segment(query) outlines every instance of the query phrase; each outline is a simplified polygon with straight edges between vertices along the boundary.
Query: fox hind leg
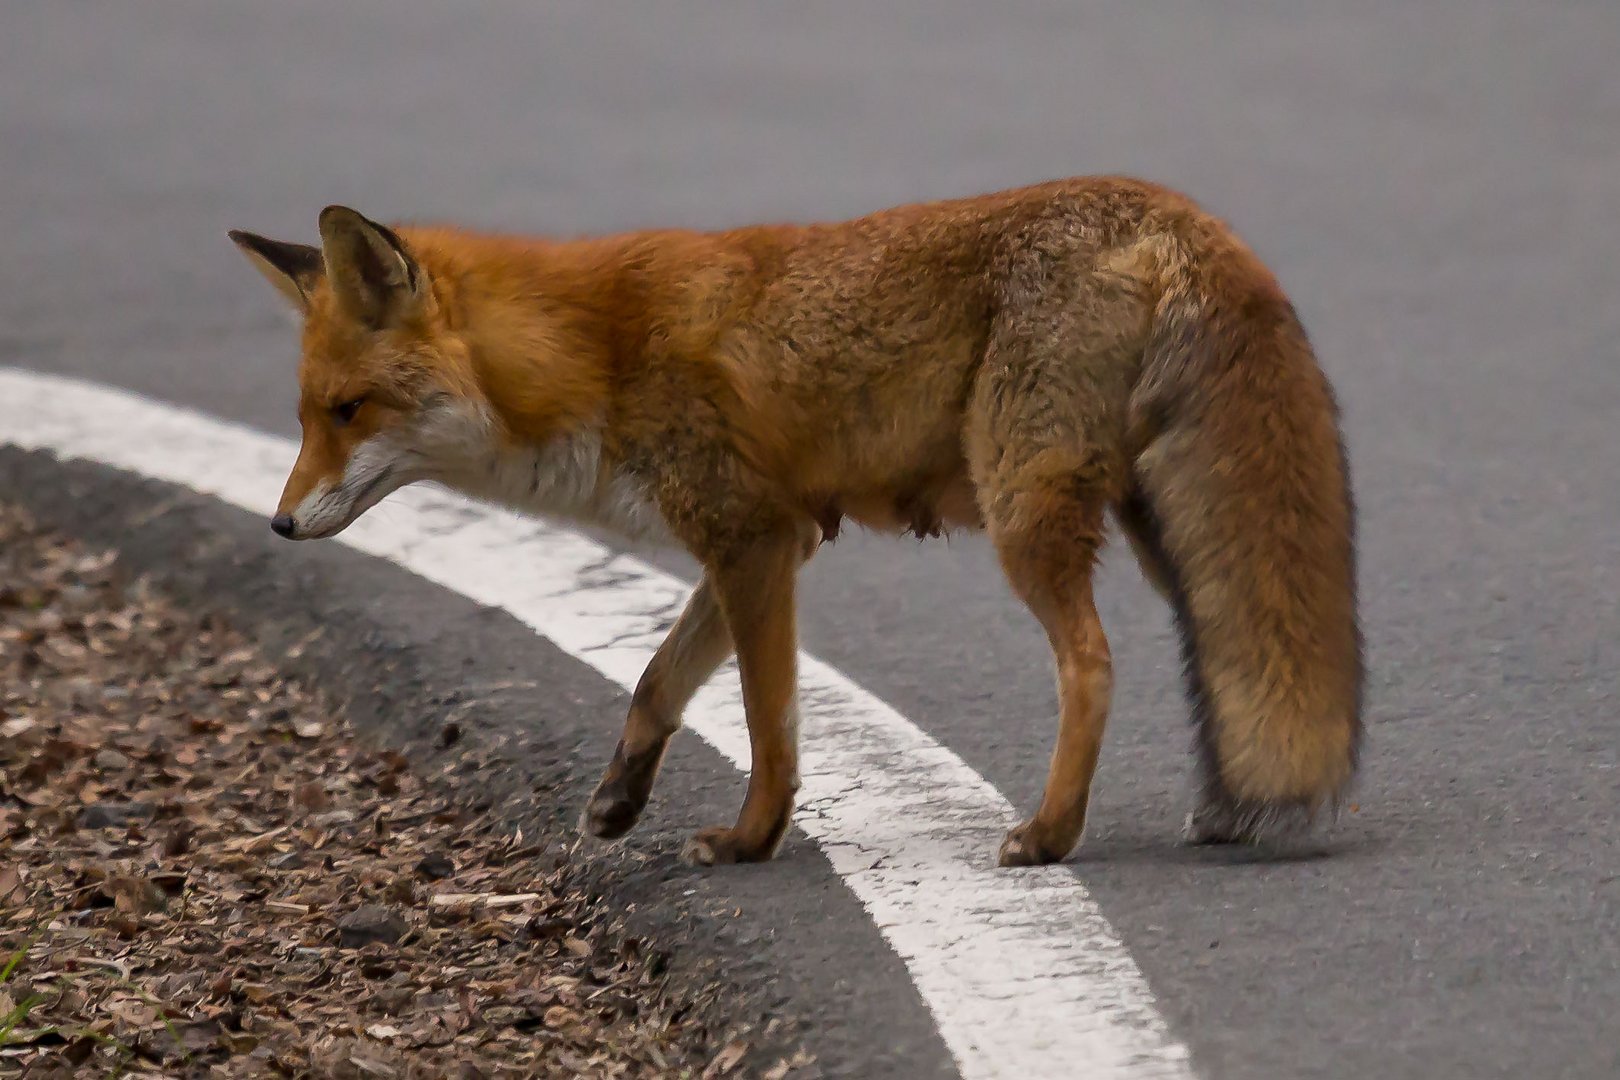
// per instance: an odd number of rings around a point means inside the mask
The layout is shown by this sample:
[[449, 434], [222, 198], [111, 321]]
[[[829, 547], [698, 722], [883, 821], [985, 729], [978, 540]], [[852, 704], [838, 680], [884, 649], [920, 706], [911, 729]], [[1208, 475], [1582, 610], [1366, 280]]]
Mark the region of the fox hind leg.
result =
[[1002, 866], [1034, 865], [1062, 860], [1078, 842], [1084, 829], [1091, 783], [1100, 750], [1111, 693], [1111, 659], [1108, 644], [1092, 597], [1091, 574], [1103, 522], [1102, 504], [1065, 491], [1029, 491], [1007, 500], [1015, 510], [994, 528], [996, 545], [1008, 580], [1044, 627], [1056, 659], [1059, 706], [1059, 730], [1041, 803], [1032, 817], [1009, 832], [998, 854]]
[[745, 799], [734, 826], [703, 829], [690, 839], [684, 853], [688, 860], [700, 865], [767, 861], [774, 855], [788, 828], [799, 779], [797, 745], [797, 658], [794, 580], [809, 544], [791, 528], [755, 539], [743, 549], [725, 554], [711, 567], [720, 607], [734, 639], [751, 750], [751, 767]]
[[1010, 585], [1044, 627], [1056, 661], [1059, 698], [1059, 731], [1041, 804], [1032, 817], [1009, 833], [999, 854], [1001, 865], [1029, 865], [1062, 860], [1081, 838], [1111, 694], [1112, 677], [1109, 647], [1093, 601], [1092, 574], [1104, 537], [1106, 509], [1116, 502], [1126, 474], [1120, 419], [1128, 391], [1128, 339], [1107, 337], [1106, 324], [1073, 331], [1066, 337], [1108, 346], [1078, 357], [1017, 335], [993, 341], [978, 383], [967, 430], [968, 458], [983, 517]]

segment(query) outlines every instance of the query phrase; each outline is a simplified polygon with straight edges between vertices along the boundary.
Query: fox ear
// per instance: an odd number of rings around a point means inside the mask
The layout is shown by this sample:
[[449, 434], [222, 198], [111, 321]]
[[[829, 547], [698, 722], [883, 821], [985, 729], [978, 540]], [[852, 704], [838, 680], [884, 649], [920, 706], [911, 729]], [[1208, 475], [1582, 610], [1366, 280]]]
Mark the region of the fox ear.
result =
[[429, 296], [425, 274], [395, 232], [344, 206], [329, 206], [321, 213], [319, 221], [326, 272], [340, 304], [351, 314], [377, 329], [394, 324], [418, 308]]
[[228, 235], [270, 283], [300, 311], [308, 311], [313, 290], [324, 272], [324, 264], [321, 250], [314, 246], [276, 241], [245, 231], [231, 230]]

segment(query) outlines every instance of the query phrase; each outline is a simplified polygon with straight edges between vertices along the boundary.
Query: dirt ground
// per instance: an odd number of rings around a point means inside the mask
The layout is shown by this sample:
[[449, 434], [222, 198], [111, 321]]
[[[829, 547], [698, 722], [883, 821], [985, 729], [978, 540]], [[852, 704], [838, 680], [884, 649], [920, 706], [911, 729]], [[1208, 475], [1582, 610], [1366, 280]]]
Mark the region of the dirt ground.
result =
[[359, 740], [320, 696], [288, 679], [227, 624], [185, 613], [143, 583], [122, 581], [114, 558], [42, 531], [17, 509], [0, 506], [0, 1076], [653, 1077], [797, 1076], [814, 1069], [808, 1055], [757, 1061], [746, 1032], [717, 1029], [727, 987], [670, 986], [657, 944], [633, 937], [596, 898], [572, 884], [567, 843], [505, 831], [468, 808], [452, 788], [414, 775], [405, 758]]

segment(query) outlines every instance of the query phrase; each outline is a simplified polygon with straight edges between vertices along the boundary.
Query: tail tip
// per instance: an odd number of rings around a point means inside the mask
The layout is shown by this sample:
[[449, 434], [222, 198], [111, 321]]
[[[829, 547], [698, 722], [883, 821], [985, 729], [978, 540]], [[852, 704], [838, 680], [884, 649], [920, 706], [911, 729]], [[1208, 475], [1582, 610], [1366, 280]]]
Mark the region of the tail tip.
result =
[[1292, 800], [1241, 800], [1216, 792], [1206, 791], [1197, 808], [1186, 816], [1182, 831], [1183, 842], [1196, 846], [1227, 844], [1257, 844], [1298, 839], [1325, 819], [1329, 824], [1338, 820], [1343, 801], [1340, 795], [1310, 801]]

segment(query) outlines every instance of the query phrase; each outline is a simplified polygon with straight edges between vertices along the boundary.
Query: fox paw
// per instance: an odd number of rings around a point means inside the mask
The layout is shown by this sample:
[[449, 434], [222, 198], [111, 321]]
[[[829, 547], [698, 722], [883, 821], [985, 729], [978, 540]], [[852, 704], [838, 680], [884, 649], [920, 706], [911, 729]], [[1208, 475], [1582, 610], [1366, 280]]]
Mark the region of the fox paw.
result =
[[694, 835], [686, 844], [682, 853], [683, 859], [697, 866], [710, 866], [739, 863], [759, 862], [769, 860], [774, 852], [774, 845], [762, 844], [743, 837], [734, 828], [716, 827], [702, 830]]
[[579, 823], [580, 831], [603, 840], [619, 839], [628, 833], [638, 820], [642, 809], [627, 798], [598, 793], [592, 797], [582, 814]]
[[664, 747], [663, 742], [639, 752], [627, 754], [621, 738], [613, 758], [583, 811], [579, 824], [580, 831], [602, 839], [616, 839], [626, 834], [636, 823], [647, 805]]
[[1025, 823], [1014, 828], [1007, 833], [998, 854], [998, 865], [1002, 867], [1016, 867], [1044, 865], [1061, 861], [1068, 853], [1073, 844], [1063, 847], [1042, 840], [1032, 823]]

